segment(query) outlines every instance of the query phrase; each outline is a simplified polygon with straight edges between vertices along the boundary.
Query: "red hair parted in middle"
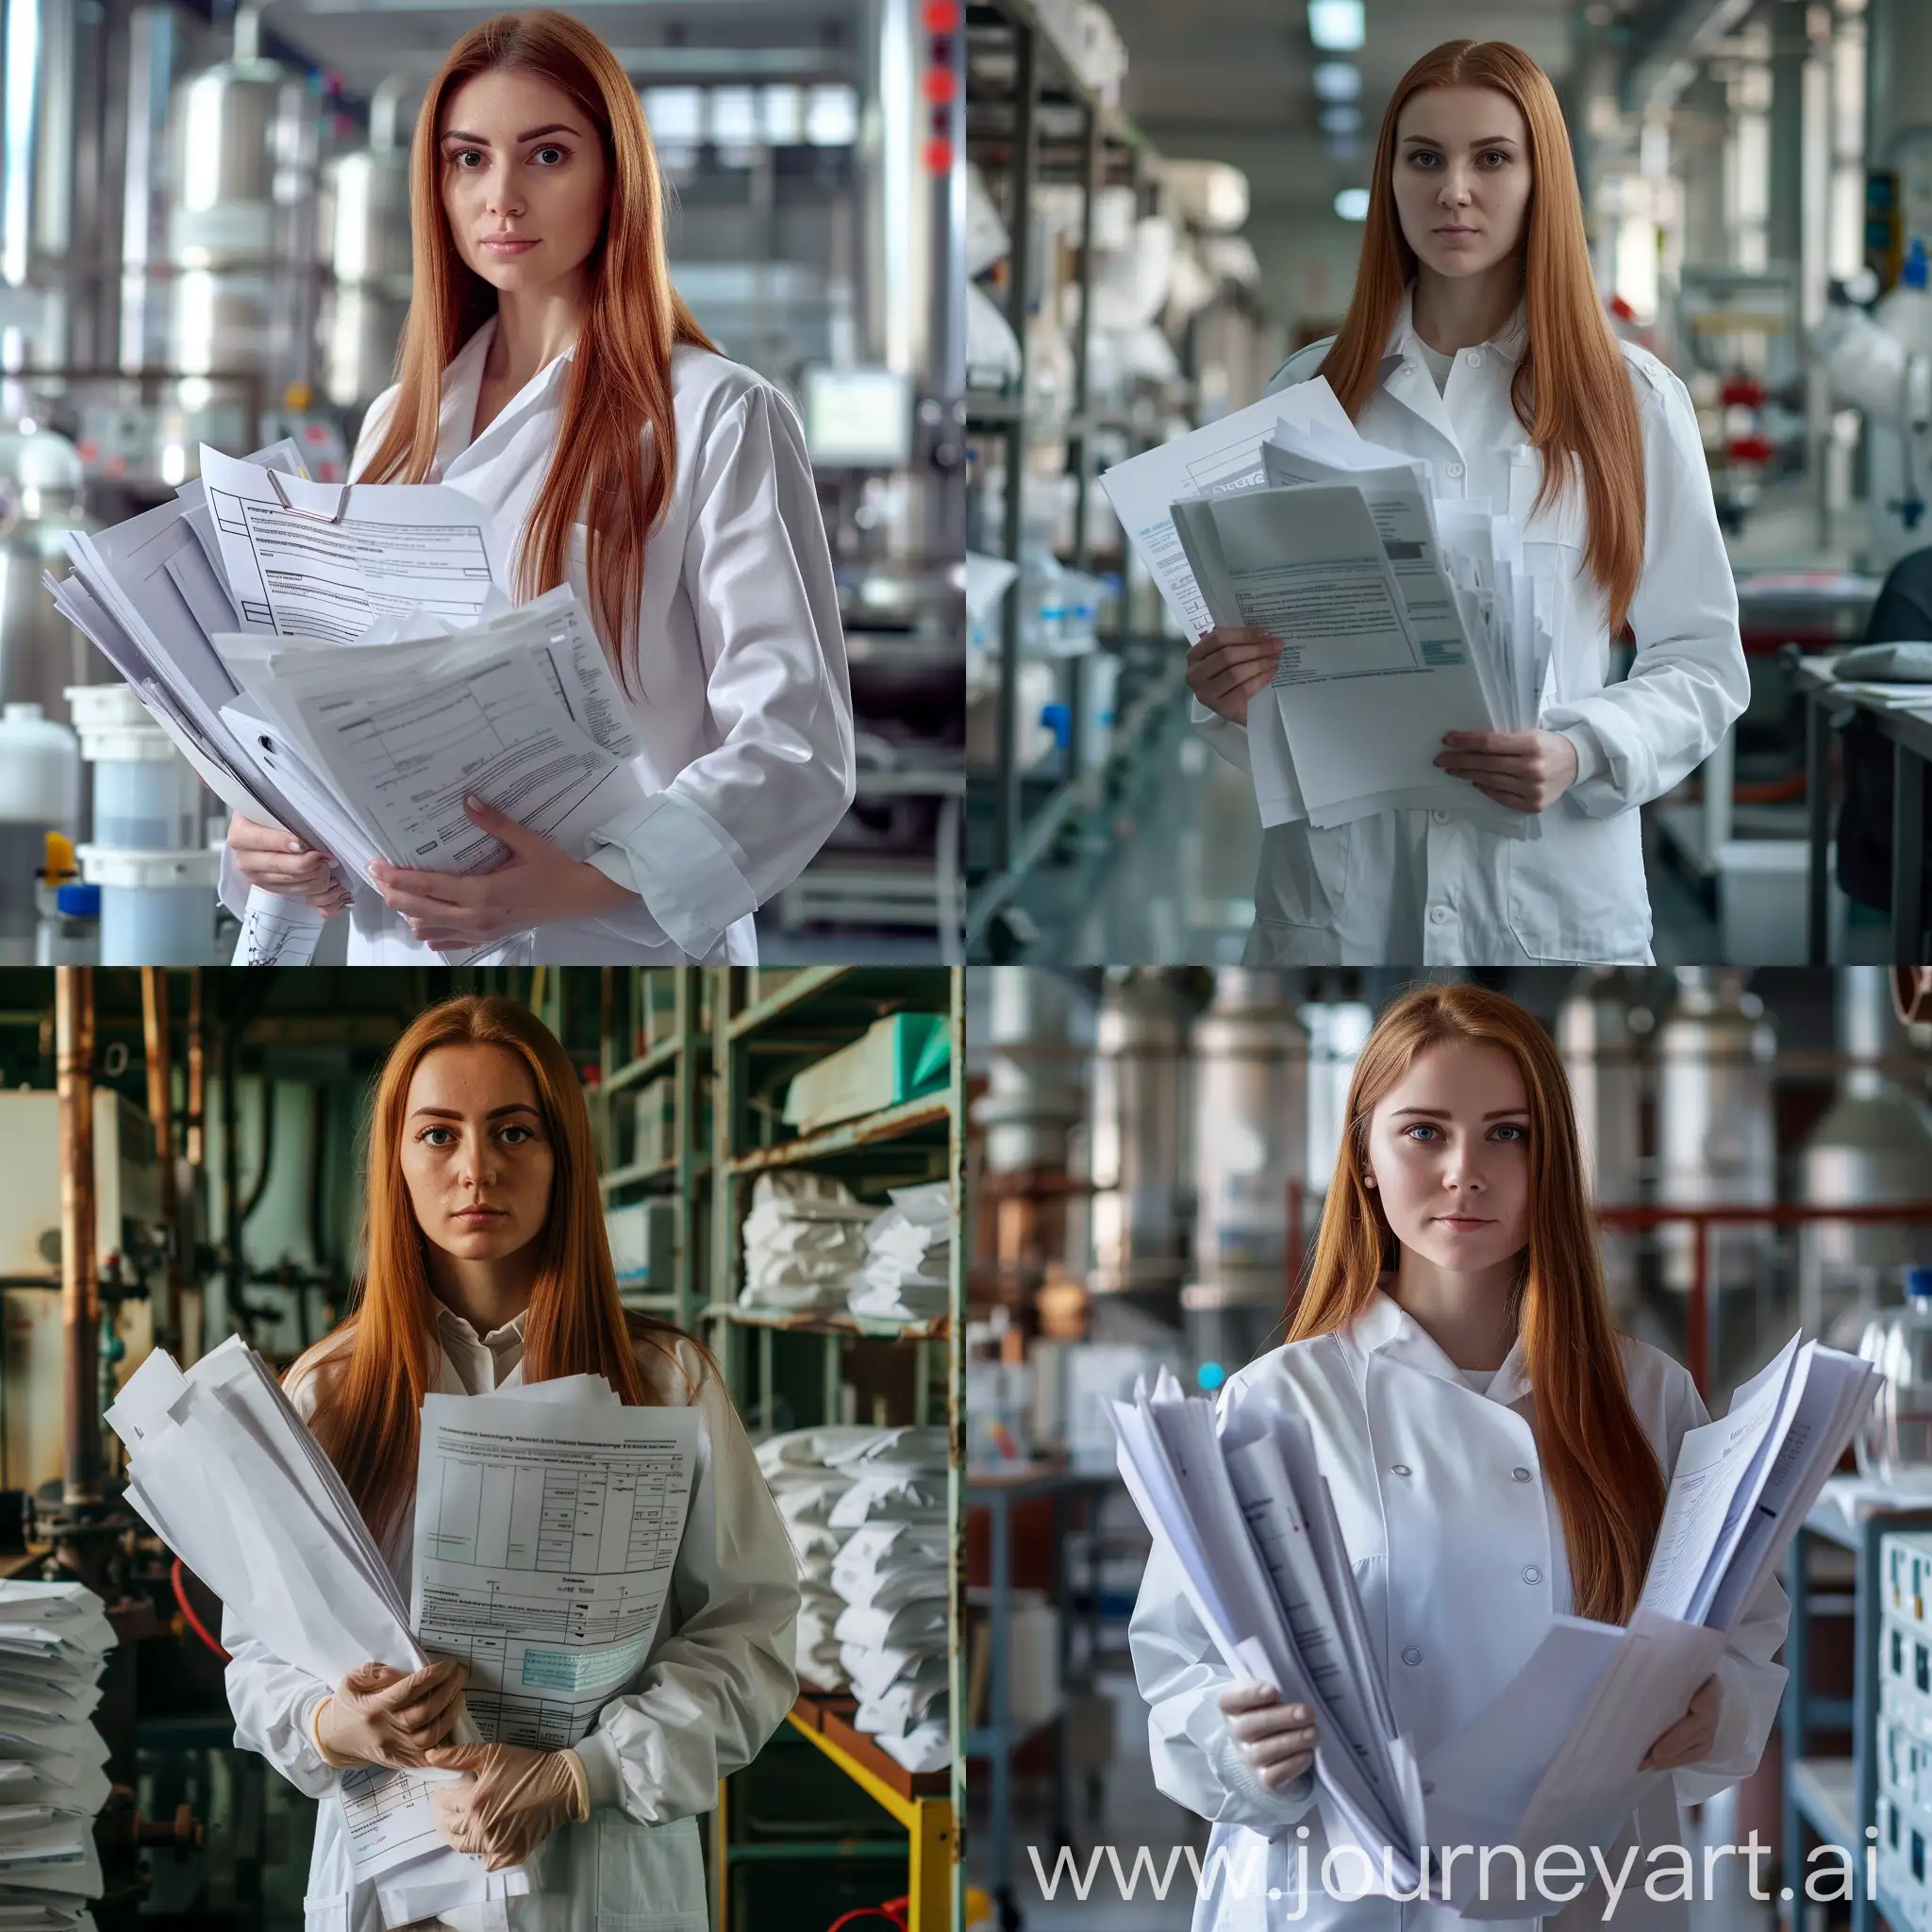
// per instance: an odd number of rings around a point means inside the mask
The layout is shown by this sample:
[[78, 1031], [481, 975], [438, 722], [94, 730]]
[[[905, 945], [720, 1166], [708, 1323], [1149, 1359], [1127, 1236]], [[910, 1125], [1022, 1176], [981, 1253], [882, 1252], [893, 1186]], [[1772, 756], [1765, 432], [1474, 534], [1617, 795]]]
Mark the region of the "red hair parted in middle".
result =
[[1398, 1243], [1374, 1192], [1364, 1184], [1373, 1110], [1424, 1050], [1446, 1041], [1485, 1041], [1507, 1052], [1521, 1073], [1529, 1109], [1530, 1224], [1515, 1295], [1540, 1457], [1562, 1520], [1572, 1575], [1574, 1614], [1609, 1623], [1624, 1623], [1635, 1607], [1662, 1514], [1666, 1478], [1628, 1400], [1617, 1336], [1605, 1294], [1598, 1235], [1589, 1210], [1567, 1074], [1549, 1035], [1529, 1012], [1503, 994], [1457, 982], [1411, 990], [1385, 1009], [1364, 1047], [1350, 1083], [1344, 1131], [1324, 1206], [1309, 1279], [1289, 1324], [1289, 1342], [1345, 1329], [1368, 1307], [1382, 1274], [1396, 1265]]
[[522, 1061], [529, 1074], [555, 1161], [549, 1208], [524, 1334], [523, 1380], [535, 1382], [578, 1374], [601, 1374], [626, 1406], [654, 1401], [635, 1356], [641, 1342], [671, 1357], [682, 1330], [622, 1307], [608, 1246], [591, 1123], [580, 1082], [560, 1042], [526, 1008], [508, 998], [466, 996], [425, 1009], [392, 1048], [377, 1084], [368, 1134], [363, 1274], [352, 1313], [298, 1363], [291, 1377], [325, 1363], [311, 1425], [379, 1543], [392, 1531], [415, 1482], [421, 1405], [432, 1382], [434, 1303], [418, 1224], [401, 1166], [411, 1082], [424, 1057], [443, 1046], [481, 1044], [502, 1048]]
[[419, 114], [409, 160], [414, 290], [398, 356], [399, 394], [363, 475], [367, 481], [425, 481], [437, 452], [441, 373], [494, 309], [497, 294], [460, 258], [442, 204], [439, 140], [444, 106], [460, 85], [480, 73], [516, 68], [539, 75], [574, 99], [595, 129], [609, 174], [609, 205], [603, 237], [591, 256], [589, 290], [552, 460], [524, 532], [516, 591], [525, 601], [562, 582], [573, 523], [589, 522], [587, 567], [591, 614], [625, 690], [631, 690], [647, 539], [669, 501], [678, 459], [669, 359], [676, 343], [716, 350], [672, 285], [666, 254], [662, 179], [638, 95], [612, 51], [591, 28], [561, 11], [499, 14], [464, 33], [431, 81]]
[[1320, 371], [1352, 419], [1379, 384], [1379, 367], [1406, 285], [1417, 273], [1417, 258], [1403, 235], [1392, 189], [1399, 116], [1409, 98], [1422, 90], [1447, 87], [1487, 88], [1507, 95], [1524, 115], [1532, 184], [1521, 257], [1527, 341], [1512, 382], [1511, 406], [1543, 460], [1543, 480], [1534, 507], [1540, 512], [1580, 479], [1588, 508], [1587, 565], [1607, 596], [1610, 637], [1621, 633], [1642, 569], [1647, 501], [1641, 427], [1628, 369], [1604, 313], [1591, 269], [1567, 128], [1552, 83], [1531, 57], [1508, 42], [1459, 40], [1440, 44], [1416, 61], [1394, 88], [1380, 128], [1357, 274], [1346, 316]]

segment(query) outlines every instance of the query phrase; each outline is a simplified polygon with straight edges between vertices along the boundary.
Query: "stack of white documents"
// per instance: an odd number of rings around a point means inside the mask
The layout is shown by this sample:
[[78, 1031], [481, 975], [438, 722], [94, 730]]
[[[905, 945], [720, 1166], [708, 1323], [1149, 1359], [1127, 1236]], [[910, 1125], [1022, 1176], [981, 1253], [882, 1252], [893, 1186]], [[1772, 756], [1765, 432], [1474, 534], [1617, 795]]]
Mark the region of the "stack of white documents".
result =
[[863, 1230], [874, 1213], [836, 1178], [804, 1170], [781, 1170], [756, 1177], [752, 1210], [743, 1224], [745, 1281], [739, 1300], [742, 1307], [793, 1311], [843, 1307], [853, 1275], [869, 1258]]
[[834, 1567], [833, 1586], [846, 1604], [834, 1624], [841, 1663], [859, 1704], [854, 1724], [910, 1772], [933, 1771], [950, 1763], [946, 1566], [947, 1441], [941, 1426], [871, 1429], [866, 1440], [826, 1449], [825, 1462], [855, 1479], [829, 1510], [828, 1524], [852, 1534]]
[[422, 1408], [410, 1616], [415, 1633], [429, 1655], [463, 1663], [467, 1710], [481, 1739], [551, 1750], [575, 1744], [591, 1732], [605, 1703], [627, 1690], [646, 1662], [656, 1637], [688, 1518], [701, 1417], [693, 1407], [625, 1407], [600, 1375], [580, 1375], [512, 1387], [488, 1396], [428, 1395]]
[[778, 1505], [798, 1558], [802, 1599], [797, 1629], [796, 1669], [801, 1679], [810, 1689], [826, 1692], [842, 1691], [848, 1684], [834, 1626], [845, 1605], [833, 1587], [833, 1565], [853, 1531], [831, 1527], [827, 1520], [833, 1503], [853, 1486], [854, 1477], [844, 1471], [832, 1469], [824, 1459], [829, 1452], [872, 1441], [879, 1432], [863, 1425], [824, 1425], [771, 1435], [757, 1445], [758, 1462]]
[[849, 1309], [856, 1316], [912, 1322], [930, 1320], [947, 1312], [952, 1252], [952, 1196], [949, 1183], [941, 1181], [888, 1191], [891, 1205], [869, 1223], [862, 1233], [868, 1258], [851, 1283]]
[[1262, 1416], [1258, 1405], [1232, 1412], [1219, 1436], [1211, 1401], [1185, 1397], [1176, 1379], [1164, 1368], [1151, 1392], [1141, 1381], [1132, 1401], [1111, 1403], [1123, 1479], [1152, 1531], [1175, 1556], [1191, 1602], [1229, 1669], [1312, 1709], [1316, 1727], [1315, 1797], [1330, 1847], [1356, 1846], [1379, 1885], [1385, 1869], [1396, 1889], [1414, 1890], [1426, 1835], [1420, 1776], [1412, 1751], [1393, 1721], [1343, 1541], [1306, 1421], [1282, 1409]]
[[1284, 641], [1272, 690], [1250, 702], [1277, 708], [1287, 744], [1267, 731], [1250, 733], [1251, 760], [1264, 824], [1304, 819], [1327, 827], [1388, 808], [1421, 808], [1456, 812], [1516, 839], [1539, 836], [1538, 817], [1503, 808], [1434, 764], [1447, 730], [1518, 732], [1536, 728], [1551, 652], [1555, 578], [1527, 565], [1515, 524], [1485, 504], [1434, 497], [1425, 462], [1362, 440], [1320, 378], [1108, 470], [1102, 480], [1140, 554], [1191, 639], [1213, 625], [1261, 627]]
[[86, 1901], [102, 1893], [102, 1874], [93, 1836], [93, 1820], [108, 1801], [107, 1746], [90, 1721], [101, 1696], [99, 1676], [116, 1639], [98, 1597], [76, 1583], [0, 1582], [0, 1927], [92, 1928]]
[[[491, 510], [446, 485], [323, 485], [305, 479], [294, 444], [287, 440], [241, 461], [203, 445], [201, 475], [169, 503], [108, 531], [69, 533], [72, 575], [46, 583], [62, 613], [98, 645], [207, 782], [233, 810], [286, 829], [330, 855], [346, 885], [364, 891], [369, 861], [456, 874], [490, 870], [505, 854], [466, 818], [461, 800], [471, 792], [581, 858], [593, 831], [642, 797], [627, 763], [641, 749], [591, 625], [566, 586], [517, 610], [508, 606], [504, 547]], [[238, 962], [302, 963], [312, 954], [322, 917], [300, 903], [252, 892]]]
[[[1475, 1724], [1431, 1755], [1424, 1769], [1444, 1797], [1432, 1802], [1429, 1820], [1437, 1842], [1461, 1841], [1454, 1834], [1481, 1834], [1471, 1841], [1517, 1843], [1531, 1861], [1543, 1845], [1609, 1843], [1643, 1792], [1668, 1774], [1636, 1772], [1650, 1744], [1679, 1717], [1724, 1647], [1725, 1636], [1775, 1573], [1794, 1535], [1862, 1423], [1881, 1378], [1870, 1363], [1794, 1336], [1766, 1369], [1737, 1391], [1726, 1417], [1687, 1433], [1680, 1446], [1640, 1605], [1627, 1630], [1562, 1616], [1516, 1679]], [[1456, 1901], [1468, 1916], [1516, 1916], [1535, 1907], [1474, 1906], [1459, 1890]]]
[[[258, 1355], [235, 1336], [184, 1372], [165, 1351], [156, 1350], [130, 1377], [105, 1418], [129, 1450], [127, 1501], [270, 1653], [332, 1687], [371, 1659], [408, 1673], [428, 1663], [395, 1582], [333, 1466]], [[450, 1907], [528, 1892], [529, 1877], [522, 1868], [486, 1874], [480, 1858], [454, 1851], [441, 1840], [427, 1796], [430, 1786], [457, 1774], [369, 1767], [342, 1774], [336, 1789], [357, 1876], [375, 1879], [387, 1924], [402, 1924]]]

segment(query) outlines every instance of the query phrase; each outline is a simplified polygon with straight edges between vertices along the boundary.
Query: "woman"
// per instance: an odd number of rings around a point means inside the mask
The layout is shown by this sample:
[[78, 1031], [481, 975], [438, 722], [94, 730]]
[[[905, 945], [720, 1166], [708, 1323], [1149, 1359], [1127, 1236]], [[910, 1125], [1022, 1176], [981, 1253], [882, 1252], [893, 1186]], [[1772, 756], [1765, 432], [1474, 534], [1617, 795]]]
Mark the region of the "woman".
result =
[[[1311, 1424], [1397, 1724], [1414, 1747], [1428, 1797], [1434, 1751], [1492, 1704], [1560, 1614], [1624, 1624], [1638, 1600], [1681, 1439], [1708, 1417], [1685, 1368], [1612, 1328], [1585, 1194], [1566, 1078], [1550, 1040], [1529, 1014], [1501, 995], [1465, 984], [1414, 990], [1386, 1010], [1358, 1059], [1309, 1281], [1283, 1346], [1241, 1369], [1225, 1386], [1223, 1417], [1251, 1404], [1290, 1405]], [[1447, 1906], [1330, 1899], [1319, 1887], [1325, 1840], [1313, 1798], [1313, 1725], [1267, 1687], [1234, 1681], [1189, 1605], [1173, 1557], [1156, 1550], [1129, 1629], [1158, 1787], [1209, 1821], [1234, 1882], [1201, 1897], [1194, 1932], [1254, 1932], [1302, 1917], [1298, 1872], [1307, 1871], [1307, 1924], [1348, 1932], [1445, 1931], [1457, 1917]], [[1784, 1638], [1790, 1606], [1774, 1579], [1740, 1619], [1713, 1675], [1650, 1748], [1645, 1767], [1675, 1774], [1651, 1789], [1606, 1861], [1614, 1876], [1634, 1844], [1633, 1881], [1615, 1903], [1614, 1924], [1651, 1932], [1686, 1926], [1684, 1907], [1644, 1898], [1649, 1848], [1677, 1841], [1676, 1802], [1705, 1799], [1757, 1767], [1787, 1674], [1771, 1660]], [[1600, 1924], [1608, 1899], [1595, 1881], [1557, 1922]]]
[[[529, 1860], [536, 1890], [500, 1905], [445, 1907], [441, 1922], [463, 1932], [592, 1932], [647, 1923], [657, 1932], [708, 1932], [708, 1919], [696, 1816], [713, 1807], [717, 1781], [753, 1759], [792, 1703], [797, 1561], [740, 1422], [709, 1356], [677, 1329], [622, 1308], [605, 1235], [588, 1113], [575, 1074], [557, 1040], [525, 1009], [504, 999], [466, 997], [423, 1012], [391, 1052], [375, 1094], [369, 1150], [365, 1274], [356, 1312], [291, 1368], [286, 1386], [356, 1500], [408, 1601], [421, 1404], [426, 1393], [473, 1394], [576, 1374], [600, 1373], [627, 1405], [693, 1405], [699, 1411], [698, 1457], [686, 1524], [659, 1624], [642, 1666], [572, 1748], [541, 1752], [506, 1743], [447, 1748], [461, 1706], [459, 1668], [441, 1661], [406, 1677], [371, 1663], [334, 1687], [294, 1670], [225, 1617], [226, 1682], [240, 1745], [257, 1750], [305, 1793], [323, 1796], [340, 1770], [366, 1763], [466, 1770], [475, 1781], [433, 1796], [444, 1839], [493, 1869]], [[384, 1923], [373, 1884], [355, 1882], [339, 1810], [321, 1808], [306, 1904], [308, 1932], [377, 1932]]]
[[[1265, 827], [1248, 963], [1649, 962], [1651, 924], [1637, 807], [1674, 787], [1716, 747], [1749, 698], [1735, 593], [1693, 411], [1682, 383], [1644, 349], [1613, 339], [1593, 284], [1567, 133], [1550, 80], [1527, 56], [1507, 43], [1454, 41], [1422, 57], [1398, 84], [1381, 125], [1357, 279], [1341, 333], [1291, 358], [1270, 391], [1323, 375], [1365, 439], [1427, 460], [1438, 498], [1485, 501], [1518, 525], [1530, 568], [1554, 576], [1554, 647], [1536, 731], [1446, 735], [1436, 765], [1512, 809], [1542, 815], [1538, 840], [1511, 840], [1448, 811], [1391, 810], [1324, 830], [1301, 820]], [[1280, 641], [1256, 629], [1210, 629], [1188, 655], [1195, 721], [1235, 764], [1289, 758], [1276, 705], [1249, 705], [1271, 682]], [[1629, 676], [1609, 682], [1610, 644], [1628, 625], [1637, 650]]]
[[508, 847], [509, 858], [489, 874], [455, 875], [377, 865], [369, 881], [345, 880], [287, 833], [237, 816], [230, 824], [223, 898], [240, 913], [248, 885], [353, 916], [352, 962], [410, 960], [534, 933], [536, 958], [578, 963], [756, 959], [753, 910], [798, 874], [842, 816], [855, 789], [849, 678], [830, 557], [798, 418], [776, 388], [718, 353], [670, 284], [661, 182], [636, 92], [611, 50], [588, 27], [558, 11], [498, 15], [464, 34], [427, 90], [410, 157], [415, 291], [399, 353], [400, 381], [370, 406], [350, 468], [352, 480], [450, 483], [495, 510], [511, 555], [519, 602], [568, 581], [594, 620], [645, 749], [635, 764], [644, 804], [603, 827], [582, 863], [473, 799], [469, 816]]

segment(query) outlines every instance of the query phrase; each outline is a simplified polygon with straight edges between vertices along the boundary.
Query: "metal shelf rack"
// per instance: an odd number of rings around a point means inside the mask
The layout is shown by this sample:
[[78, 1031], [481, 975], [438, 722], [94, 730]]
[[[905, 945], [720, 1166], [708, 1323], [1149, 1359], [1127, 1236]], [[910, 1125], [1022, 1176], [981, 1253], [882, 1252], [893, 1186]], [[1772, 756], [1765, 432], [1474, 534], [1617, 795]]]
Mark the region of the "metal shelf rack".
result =
[[[1816, 1505], [1789, 1549], [1785, 1582], [1792, 1611], [1785, 1651], [1789, 1676], [1780, 1711], [1784, 1758], [1784, 1864], [1780, 1913], [1788, 1928], [1803, 1925], [1806, 1833], [1847, 1852], [1855, 1874], [1850, 1932], [1872, 1932], [1880, 1914], [1896, 1932], [1908, 1932], [1913, 1921], [1880, 1892], [1876, 1896], [1864, 1885], [1866, 1827], [1875, 1824], [1878, 1792], [1877, 1731], [1881, 1612], [1880, 1541], [1890, 1531], [1932, 1528], [1932, 1508], [1875, 1512], [1850, 1528], [1835, 1507]], [[1808, 1679], [1812, 1619], [1818, 1615], [1844, 1614], [1842, 1592], [1820, 1592], [1811, 1583], [1809, 1551], [1819, 1541], [1850, 1551], [1855, 1558], [1855, 1689], [1850, 1700], [1813, 1695]], [[1807, 1756], [1812, 1732], [1851, 1729], [1854, 1754], [1850, 1758]]]
[[[779, 1349], [819, 1347], [820, 1420], [841, 1422], [845, 1352], [859, 1341], [888, 1341], [913, 1350], [913, 1422], [937, 1421], [931, 1391], [943, 1386], [949, 1443], [948, 1521], [953, 1764], [938, 1795], [927, 1779], [900, 1782], [887, 1761], [865, 1763], [870, 1745], [809, 1720], [816, 1700], [802, 1698], [791, 1724], [907, 1829], [910, 1932], [936, 1932], [964, 1924], [965, 1887], [958, 1822], [964, 1817], [963, 1545], [964, 1475], [964, 987], [961, 968], [825, 968], [773, 973], [736, 968], [713, 975], [708, 1032], [710, 1111], [706, 1302], [697, 1309], [740, 1410], [756, 1431], [775, 1425]], [[741, 1308], [736, 1299], [742, 1274], [741, 1224], [758, 1174], [801, 1164], [836, 1174], [868, 1196], [892, 1184], [946, 1178], [953, 1190], [954, 1233], [949, 1313], [935, 1320], [903, 1325], [832, 1313], [798, 1314]], [[945, 1088], [819, 1130], [798, 1133], [778, 1118], [784, 1091], [794, 1073], [861, 1036], [875, 1020], [898, 1010], [946, 1014], [951, 1052]], [[777, 1847], [729, 1842], [728, 1795], [722, 1792], [713, 1846], [722, 1928], [732, 1865], [788, 1855]]]
[[[1026, 320], [1032, 302], [1033, 191], [1038, 182], [1076, 182], [1082, 192], [1073, 408], [1067, 426], [1070, 469], [1076, 479], [1071, 566], [1084, 572], [1091, 565], [1090, 515], [1095, 431], [1125, 434], [1136, 450], [1154, 444], [1161, 426], [1147, 415], [1092, 410], [1089, 385], [1089, 331], [1095, 195], [1117, 180], [1145, 192], [1159, 158], [1128, 118], [1092, 94], [1074, 75], [1028, 0], [971, 0], [968, 8], [969, 72], [967, 142], [969, 158], [1006, 184], [1007, 259], [1006, 315], [1020, 343], [1020, 373], [1013, 395], [968, 394], [968, 442], [998, 442], [1004, 454], [1005, 503], [998, 555], [1018, 564], [1023, 536], [1022, 486], [1029, 438], [1024, 400], [1027, 383]], [[1031, 775], [1019, 765], [1020, 589], [1017, 578], [1001, 607], [996, 765], [991, 774], [968, 774], [969, 841], [966, 957], [985, 958], [990, 924], [1075, 818], [1103, 803], [1109, 770], [1118, 767], [1160, 708], [1138, 703], [1123, 709], [1106, 762], [1084, 768], [1080, 658], [1068, 658], [1068, 741], [1059, 772]], [[1120, 628], [1102, 639], [1102, 649], [1122, 650], [1133, 638], [1124, 594]], [[1012, 83], [1006, 90], [982, 84], [988, 71], [1005, 71], [1009, 62]], [[976, 853], [974, 833], [985, 823], [984, 854]], [[1162, 704], [1172, 701], [1177, 684], [1160, 691]]]

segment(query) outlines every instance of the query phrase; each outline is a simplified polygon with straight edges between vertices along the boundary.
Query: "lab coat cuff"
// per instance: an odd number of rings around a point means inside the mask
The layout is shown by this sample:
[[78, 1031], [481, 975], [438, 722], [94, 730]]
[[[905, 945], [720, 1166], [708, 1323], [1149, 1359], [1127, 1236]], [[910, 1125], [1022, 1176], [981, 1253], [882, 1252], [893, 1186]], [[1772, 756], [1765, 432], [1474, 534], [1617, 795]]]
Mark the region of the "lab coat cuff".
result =
[[319, 1718], [323, 1707], [330, 1701], [333, 1693], [325, 1690], [315, 1696], [303, 1713], [303, 1730], [323, 1763], [333, 1770], [346, 1770], [354, 1767], [358, 1760], [333, 1754], [324, 1740], [319, 1730]]
[[1208, 1757], [1215, 1772], [1238, 1805], [1240, 1821], [1251, 1828], [1273, 1834], [1303, 1818], [1313, 1799], [1314, 1776], [1312, 1766], [1284, 1786], [1272, 1789], [1261, 1782], [1226, 1726], [1218, 1709], [1214, 1714], [1217, 1724]]
[[222, 845], [218, 879], [218, 896], [222, 905], [238, 919], [245, 919], [248, 894], [250, 890], [249, 883], [241, 871], [232, 849], [225, 842]]
[[1586, 785], [1602, 776], [1607, 770], [1608, 761], [1593, 730], [1585, 724], [1577, 724], [1561, 728], [1558, 734], [1567, 740], [1575, 751], [1578, 772], [1573, 782], [1573, 788]]
[[588, 1806], [592, 1808], [601, 1806], [622, 1807], [623, 1788], [619, 1757], [616, 1745], [608, 1730], [598, 1729], [592, 1731], [574, 1748], [583, 1775]]
[[[665, 790], [594, 831], [588, 861], [621, 885], [637, 893], [668, 938], [686, 954], [699, 959], [712, 956], [729, 926], [757, 910], [758, 899], [746, 876], [747, 856], [708, 813], [675, 790]], [[625, 914], [605, 923], [628, 932]]]
[[592, 1807], [587, 1774], [582, 1758], [577, 1750], [566, 1747], [560, 1754], [572, 1783], [573, 1794], [570, 1817], [573, 1824], [589, 1821]]
[[1673, 1783], [1680, 1804], [1704, 1803], [1753, 1773], [1760, 1759], [1770, 1725], [1780, 1704], [1788, 1672], [1780, 1665], [1759, 1664], [1728, 1653], [1719, 1658], [1715, 1672], [1723, 1690], [1718, 1725], [1709, 1755], [1698, 1763], [1676, 1770]]
[[1190, 721], [1220, 756], [1242, 771], [1252, 770], [1246, 728], [1228, 720], [1206, 707], [1190, 694]]

